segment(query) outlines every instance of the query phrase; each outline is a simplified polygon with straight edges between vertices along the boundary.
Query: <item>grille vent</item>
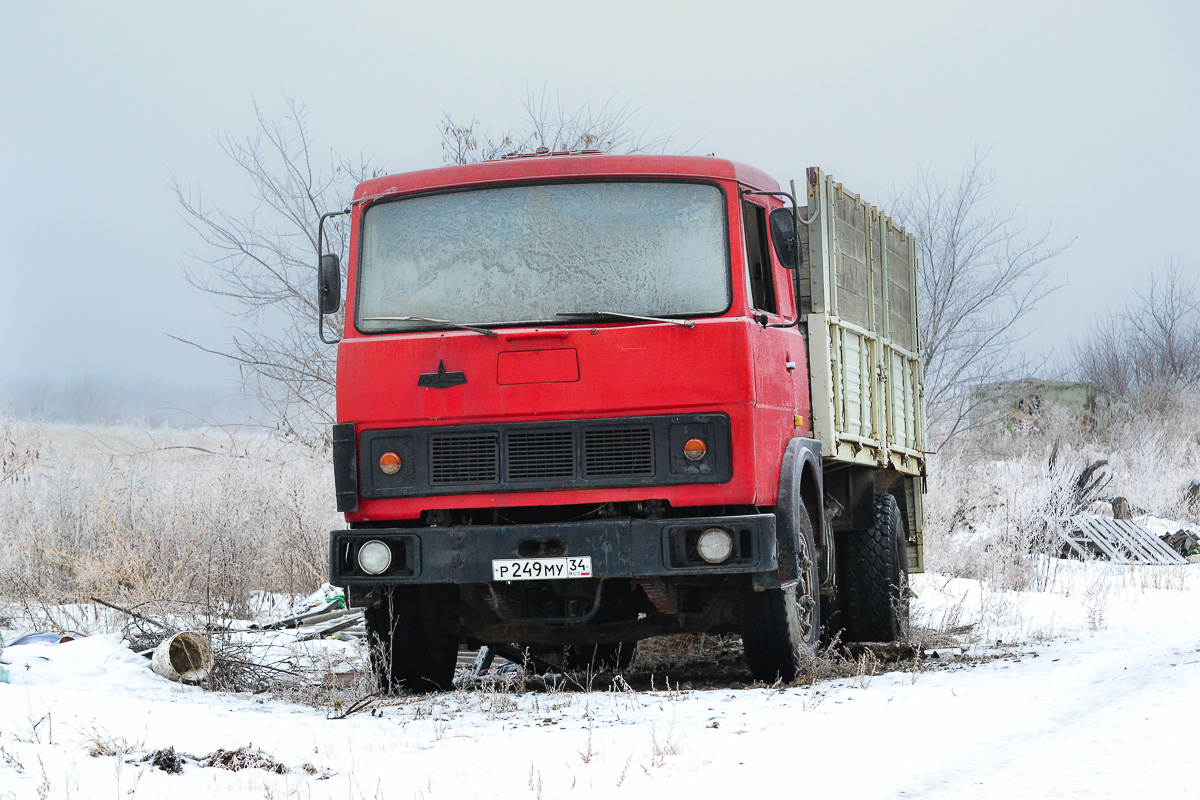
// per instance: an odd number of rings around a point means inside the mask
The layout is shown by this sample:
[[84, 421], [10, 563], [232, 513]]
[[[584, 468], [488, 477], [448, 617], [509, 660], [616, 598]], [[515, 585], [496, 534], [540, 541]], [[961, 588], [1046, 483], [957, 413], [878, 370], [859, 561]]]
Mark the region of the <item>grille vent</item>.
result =
[[527, 481], [557, 478], [573, 478], [575, 473], [573, 431], [567, 430], [525, 430], [509, 432], [507, 436], [507, 478], [511, 481]]
[[430, 483], [434, 485], [458, 485], [476, 483], [499, 483], [499, 455], [498, 436], [492, 432], [482, 434], [436, 435], [430, 438]]
[[622, 428], [609, 428], [586, 430], [584, 434], [584, 473], [586, 477], [627, 476], [654, 476], [653, 440], [652, 429], [648, 426]]

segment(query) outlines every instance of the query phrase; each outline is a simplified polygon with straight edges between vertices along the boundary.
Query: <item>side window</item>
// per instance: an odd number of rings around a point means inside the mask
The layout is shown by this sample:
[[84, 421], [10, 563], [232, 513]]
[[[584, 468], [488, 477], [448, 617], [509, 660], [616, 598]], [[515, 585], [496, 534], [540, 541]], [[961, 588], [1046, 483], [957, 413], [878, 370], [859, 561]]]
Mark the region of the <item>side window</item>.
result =
[[744, 234], [752, 304], [755, 309], [774, 314], [778, 311], [768, 239], [766, 210], [762, 207], [748, 201], [743, 201]]

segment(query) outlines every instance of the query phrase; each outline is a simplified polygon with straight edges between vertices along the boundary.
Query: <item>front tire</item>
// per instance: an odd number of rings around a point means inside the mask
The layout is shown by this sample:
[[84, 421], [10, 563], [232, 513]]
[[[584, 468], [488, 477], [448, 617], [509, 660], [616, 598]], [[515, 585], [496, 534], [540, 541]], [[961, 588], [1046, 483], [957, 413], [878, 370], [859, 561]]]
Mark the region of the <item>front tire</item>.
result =
[[372, 668], [381, 691], [389, 693], [402, 688], [415, 692], [452, 691], [459, 643], [457, 635], [452, 632], [453, 621], [446, 612], [453, 599], [445, 587], [401, 586], [385, 592], [381, 606], [363, 609]]
[[891, 642], [903, 637], [908, 620], [908, 574], [907, 547], [904, 522], [896, 500], [891, 494], [877, 494], [874, 498], [874, 525], [868, 530], [851, 533], [846, 540], [846, 606], [848, 638], [853, 641]]
[[819, 580], [811, 522], [802, 503], [797, 503], [796, 515], [798, 579], [792, 586], [755, 592], [748, 579], [743, 585], [741, 604], [741, 630], [745, 655], [754, 678], [765, 683], [790, 682], [796, 679], [798, 661], [803, 654], [816, 652], [820, 634]]

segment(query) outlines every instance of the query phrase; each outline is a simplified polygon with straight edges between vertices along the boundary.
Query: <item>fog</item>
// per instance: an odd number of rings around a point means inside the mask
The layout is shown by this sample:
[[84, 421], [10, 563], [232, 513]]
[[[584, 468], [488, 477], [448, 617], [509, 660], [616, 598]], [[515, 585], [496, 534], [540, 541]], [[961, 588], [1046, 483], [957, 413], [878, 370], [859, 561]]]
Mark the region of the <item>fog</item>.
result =
[[58, 386], [83, 378], [125, 386], [201, 387], [199, 395], [221, 397], [237, 387], [232, 364], [172, 339], [168, 333], [220, 348], [234, 321], [182, 279], [180, 264], [201, 245], [178, 215], [169, 185], [171, 175], [203, 191], [204, 202], [239, 212], [251, 208], [246, 183], [220, 152], [216, 135], [252, 133], [255, 99], [268, 114], [282, 114], [285, 94], [305, 102], [317, 151], [369, 155], [395, 173], [441, 164], [437, 123], [445, 111], [464, 121], [474, 116], [495, 132], [518, 122], [520, 94], [545, 87], [571, 105], [615, 97], [638, 108], [634, 123], [671, 136], [676, 147], [750, 162], [784, 182], [816, 164], [877, 203], [927, 167], [950, 179], [979, 146], [1000, 179], [992, 203], [1021, 210], [1035, 226], [1052, 226], [1069, 249], [1052, 262], [1052, 278], [1064, 287], [1041, 305], [1029, 345], [1040, 353], [1061, 349], [1096, 311], [1125, 301], [1167, 257], [1183, 258], [1193, 274], [1200, 272], [1200, 247], [1192, 229], [1198, 211], [1200, 94], [1200, 5], [1182, 1], [1135, 4], [1098, 2], [896, 3], [655, 4], [612, 2], [584, 11], [549, 5], [330, 3], [0, 3], [0, 294], [0, 384]]

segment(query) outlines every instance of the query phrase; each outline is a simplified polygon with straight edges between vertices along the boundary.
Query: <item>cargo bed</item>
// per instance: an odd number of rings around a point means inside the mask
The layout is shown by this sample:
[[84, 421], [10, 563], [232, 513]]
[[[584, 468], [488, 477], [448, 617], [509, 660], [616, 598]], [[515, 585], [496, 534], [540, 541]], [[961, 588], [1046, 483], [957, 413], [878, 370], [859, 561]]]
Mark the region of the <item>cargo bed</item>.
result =
[[904, 498], [910, 572], [923, 572], [923, 478], [925, 474], [926, 418], [917, 303], [917, 259], [915, 238], [881, 211], [815, 167], [807, 171], [807, 206], [801, 210], [803, 263], [796, 277], [801, 302], [802, 326], [808, 345], [813, 437], [821, 442], [827, 470], [842, 464], [879, 469], [875, 483]]
[[915, 239], [876, 207], [868, 204], [818, 169], [808, 169], [807, 206], [801, 212], [808, 224], [800, 226], [805, 257], [799, 275], [801, 307], [808, 339], [814, 437], [821, 441], [827, 458], [845, 462], [891, 468], [907, 475], [922, 475], [926, 441], [923, 385], [916, 297], [917, 264]]

